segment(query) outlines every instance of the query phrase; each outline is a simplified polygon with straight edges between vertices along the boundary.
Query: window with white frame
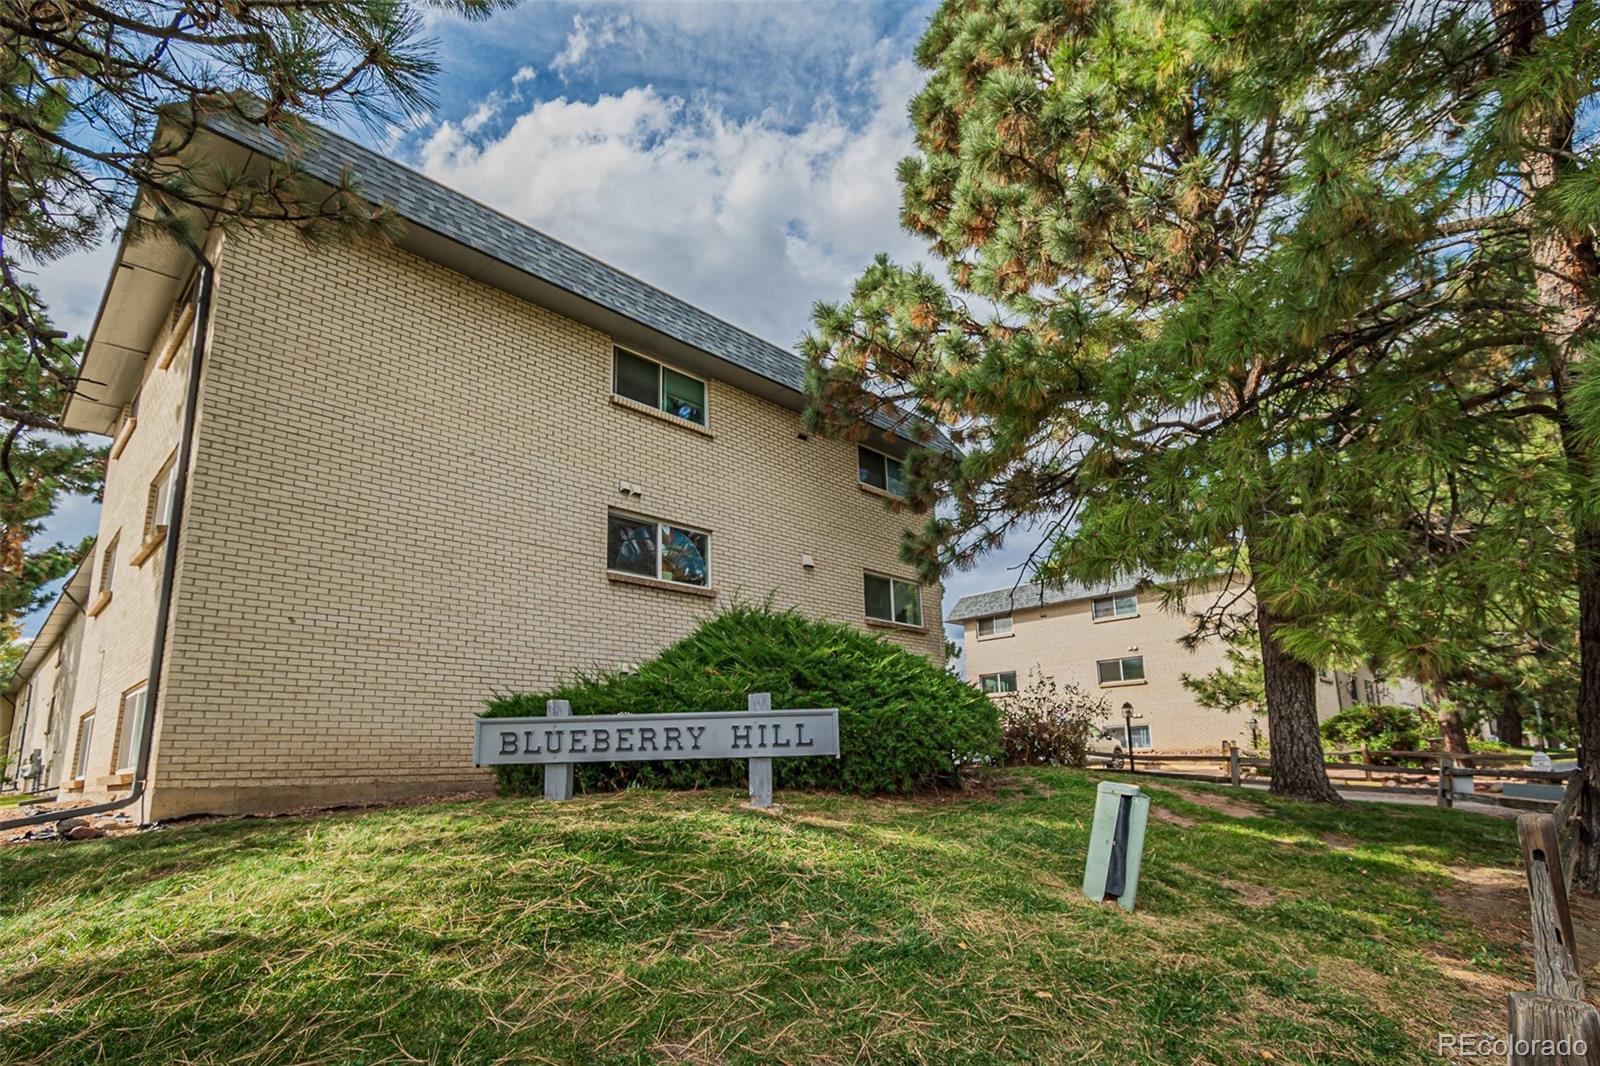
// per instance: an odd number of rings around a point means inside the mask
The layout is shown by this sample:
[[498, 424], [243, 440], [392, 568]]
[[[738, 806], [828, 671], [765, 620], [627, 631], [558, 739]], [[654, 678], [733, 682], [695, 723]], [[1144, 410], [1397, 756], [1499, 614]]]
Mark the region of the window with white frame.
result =
[[869, 618], [915, 626], [922, 626], [920, 586], [915, 583], [868, 573], [864, 577], [865, 614]]
[[1092, 617], [1095, 621], [1106, 619], [1138, 615], [1138, 603], [1136, 594], [1128, 593], [1113, 596], [1097, 597], [1092, 602]]
[[986, 694], [1005, 694], [1017, 692], [1017, 676], [1014, 670], [980, 675], [980, 688]]
[[143, 684], [123, 695], [117, 744], [116, 773], [132, 772], [142, 731], [146, 706], [147, 689]]
[[1008, 636], [1013, 633], [1013, 620], [1011, 615], [980, 619], [977, 623], [977, 635], [981, 638]]
[[614, 371], [613, 390], [616, 395], [641, 403], [679, 418], [704, 426], [707, 421], [707, 386], [705, 381], [618, 347], [614, 349]]
[[[1146, 750], [1151, 748], [1150, 729], [1148, 725], [1132, 726], [1132, 741], [1131, 748], [1135, 750]], [[1124, 726], [1115, 726], [1106, 729], [1109, 739], [1116, 745], [1125, 749], [1130, 747], [1127, 740], [1127, 732]]]
[[899, 460], [863, 446], [858, 446], [858, 479], [863, 484], [899, 496], [905, 496], [906, 487], [903, 463]]
[[144, 534], [146, 539], [167, 528], [170, 524], [176, 477], [176, 451], [165, 462], [152, 481], [148, 491]]
[[80, 719], [80, 724], [74, 768], [74, 780], [80, 782], [85, 779], [91, 752], [95, 715], [92, 711]]
[[1145, 676], [1142, 655], [1097, 661], [1098, 680], [1102, 684], [1110, 684], [1122, 682], [1144, 680]]
[[709, 587], [709, 533], [657, 520], [623, 513], [611, 512], [608, 517], [608, 568], [616, 572], [700, 587]]

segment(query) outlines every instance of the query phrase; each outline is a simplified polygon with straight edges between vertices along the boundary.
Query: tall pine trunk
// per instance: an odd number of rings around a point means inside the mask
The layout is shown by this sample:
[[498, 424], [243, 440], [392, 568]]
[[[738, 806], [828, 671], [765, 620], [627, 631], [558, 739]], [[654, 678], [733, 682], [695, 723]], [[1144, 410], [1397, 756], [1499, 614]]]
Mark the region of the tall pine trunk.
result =
[[[1555, 183], [1563, 170], [1571, 168], [1575, 114], [1571, 107], [1558, 105], [1534, 111], [1517, 132], [1517, 141], [1525, 147], [1519, 174], [1537, 295], [1537, 312], [1554, 395], [1563, 450], [1577, 503], [1572, 514], [1579, 608], [1580, 680], [1576, 711], [1586, 792], [1577, 881], [1588, 892], [1600, 891], [1600, 726], [1600, 528], [1583, 501], [1592, 491], [1596, 455], [1574, 421], [1569, 406], [1572, 386], [1583, 367], [1582, 335], [1595, 319], [1597, 308], [1593, 282], [1597, 272], [1596, 249], [1587, 232], [1562, 230], [1550, 217], [1534, 211], [1534, 205]], [[1495, 0], [1494, 12], [1503, 40], [1503, 56], [1512, 64], [1532, 57], [1547, 29], [1542, 0]]]
[[1495, 733], [1500, 742], [1515, 747], [1521, 747], [1524, 743], [1523, 718], [1514, 693], [1508, 691], [1503, 698], [1502, 708], [1495, 718]]
[[1316, 711], [1317, 669], [1292, 657], [1279, 643], [1275, 634], [1280, 623], [1258, 596], [1256, 606], [1266, 700], [1271, 769], [1270, 792], [1323, 802], [1343, 802], [1327, 776]]

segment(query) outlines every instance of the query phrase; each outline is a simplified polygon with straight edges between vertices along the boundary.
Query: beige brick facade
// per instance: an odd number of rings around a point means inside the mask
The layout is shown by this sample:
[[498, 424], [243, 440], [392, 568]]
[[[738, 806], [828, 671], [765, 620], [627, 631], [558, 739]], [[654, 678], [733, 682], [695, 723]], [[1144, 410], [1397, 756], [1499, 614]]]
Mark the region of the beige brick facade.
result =
[[[487, 783], [470, 765], [470, 720], [492, 693], [544, 687], [575, 672], [643, 660], [721, 605], [762, 601], [864, 626], [863, 572], [912, 577], [897, 553], [902, 532], [914, 520], [858, 486], [854, 445], [804, 435], [797, 412], [711, 379], [704, 431], [612, 398], [612, 339], [594, 329], [386, 244], [311, 249], [286, 232], [267, 229], [216, 245], [217, 284], [157, 729], [148, 817], [274, 809]], [[93, 763], [83, 795], [115, 795], [113, 726], [122, 694], [148, 674], [161, 550], [137, 567], [130, 560], [144, 540], [151, 481], [178, 444], [187, 351], [164, 370], [149, 359], [134, 426], [108, 472], [99, 551], [116, 540], [117, 573], [111, 600], [87, 621], [74, 714], [96, 710]], [[709, 530], [712, 595], [619, 581], [606, 570], [607, 515], [611, 508]], [[922, 589], [925, 627], [876, 630], [942, 662], [939, 588]]]
[[[1137, 597], [1137, 614], [1093, 619], [1090, 597], [1018, 609], [1012, 613], [1012, 634], [1005, 636], [978, 637], [978, 620], [964, 620], [964, 649], [968, 679], [979, 685], [983, 675], [1014, 671], [1018, 687], [1026, 688], [1034, 671], [1063, 683], [1074, 683], [1093, 696], [1105, 697], [1111, 712], [1100, 724], [1115, 731], [1117, 740], [1124, 726], [1122, 704], [1131, 703], [1136, 714], [1134, 729], [1148, 728], [1150, 748], [1160, 751], [1211, 751], [1230, 741], [1246, 748], [1251, 740], [1249, 711], [1227, 712], [1203, 708], [1182, 684], [1182, 675], [1201, 676], [1227, 664], [1224, 643], [1210, 638], [1191, 650], [1179, 642], [1191, 629], [1190, 614], [1209, 605], [1214, 594], [1196, 592], [1184, 610], [1163, 610], [1158, 590], [1120, 593]], [[1344, 707], [1381, 696], [1371, 671], [1362, 666], [1353, 672], [1331, 671], [1318, 680], [1318, 716], [1321, 721]], [[1143, 680], [1101, 683], [1097, 662], [1133, 656], [1143, 658]], [[1352, 677], [1359, 693], [1370, 691], [1376, 695], [1354, 700], [1348, 693]], [[1260, 735], [1267, 733], [1264, 716], [1259, 719]]]

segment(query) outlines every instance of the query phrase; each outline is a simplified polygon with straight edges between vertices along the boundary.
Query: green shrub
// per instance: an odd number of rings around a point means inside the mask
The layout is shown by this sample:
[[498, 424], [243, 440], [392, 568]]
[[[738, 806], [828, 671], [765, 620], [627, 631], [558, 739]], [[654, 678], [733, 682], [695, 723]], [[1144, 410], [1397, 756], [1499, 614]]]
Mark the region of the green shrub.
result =
[[[902, 792], [953, 780], [962, 764], [995, 757], [999, 744], [998, 714], [988, 698], [927, 659], [846, 625], [817, 621], [792, 612], [740, 605], [703, 621], [694, 632], [633, 671], [582, 675], [548, 692], [503, 695], [489, 701], [486, 717], [543, 716], [547, 699], [566, 699], [575, 715], [743, 710], [749, 693], [770, 692], [774, 708], [839, 708], [841, 758], [774, 758], [775, 787], [832, 789], [857, 793]], [[633, 784], [671, 788], [745, 786], [747, 770], [744, 759], [579, 764], [577, 786], [584, 791], [614, 790]], [[502, 792], [534, 793], [543, 786], [540, 767], [520, 765], [496, 768]]]
[[1355, 748], [1364, 742], [1373, 750], [1398, 750], [1413, 751], [1424, 750], [1430, 724], [1424, 714], [1415, 708], [1395, 705], [1358, 705], [1336, 713], [1321, 724], [1321, 735], [1326, 742], [1341, 747]]

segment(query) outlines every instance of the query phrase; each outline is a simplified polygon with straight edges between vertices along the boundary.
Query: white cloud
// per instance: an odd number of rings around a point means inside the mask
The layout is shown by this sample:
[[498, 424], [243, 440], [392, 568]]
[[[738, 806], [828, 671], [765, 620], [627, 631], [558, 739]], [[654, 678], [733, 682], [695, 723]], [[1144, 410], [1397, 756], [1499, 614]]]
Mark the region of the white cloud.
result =
[[500, 100], [496, 97], [492, 96], [480, 103], [466, 116], [461, 121], [461, 129], [469, 134], [476, 133], [497, 114], [500, 108]]
[[588, 17], [579, 13], [573, 17], [573, 28], [569, 33], [562, 49], [551, 62], [550, 69], [564, 76], [567, 70], [578, 67], [592, 50], [614, 45], [633, 22], [628, 15]]
[[519, 68], [515, 73], [512, 79], [513, 84], [522, 84], [534, 80], [537, 76], [537, 71], [531, 66], [526, 65]]
[[25, 277], [39, 289], [54, 326], [75, 335], [86, 336], [91, 327], [112, 267], [117, 243], [115, 234], [108, 231], [99, 245], [44, 264], [25, 262], [22, 269]]
[[535, 103], [497, 137], [475, 139], [464, 125], [443, 124], [422, 144], [420, 163], [428, 174], [779, 344], [790, 345], [805, 330], [812, 301], [838, 298], [875, 253], [884, 249], [904, 260], [918, 257], [923, 246], [898, 228], [899, 192], [893, 168], [912, 146], [904, 106], [922, 78], [912, 63], [903, 60], [879, 70], [870, 83], [873, 106], [853, 123], [828, 110], [799, 128], [788, 128], [765, 117], [733, 122], [714, 104], [691, 104], [646, 86], [585, 102], [560, 99]]

